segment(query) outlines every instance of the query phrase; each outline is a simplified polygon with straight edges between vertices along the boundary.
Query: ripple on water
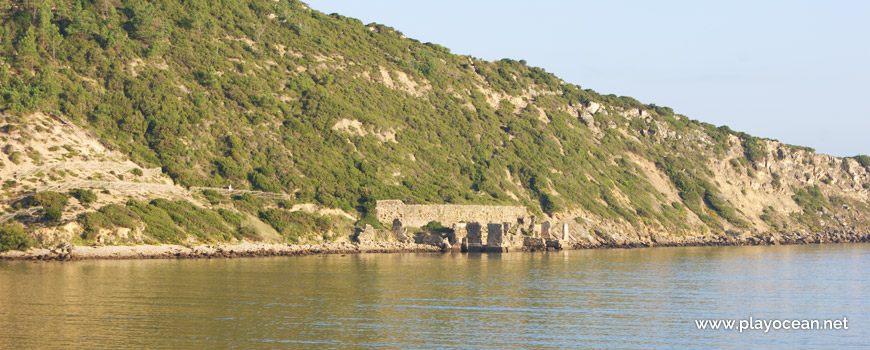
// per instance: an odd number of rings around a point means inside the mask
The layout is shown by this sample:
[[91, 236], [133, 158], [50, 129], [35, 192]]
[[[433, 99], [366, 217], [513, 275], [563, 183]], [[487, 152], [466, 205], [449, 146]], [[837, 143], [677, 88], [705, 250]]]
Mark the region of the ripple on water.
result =
[[[344, 256], [172, 261], [85, 261], [60, 263], [0, 262], [0, 345], [33, 348], [94, 347], [173, 348], [230, 347], [255, 348], [556, 348], [573, 347], [668, 348], [677, 346], [718, 348], [771, 347], [856, 348], [868, 344], [870, 317], [870, 244], [849, 245], [669, 248], [496, 254], [373, 254]], [[694, 319], [721, 318], [741, 319], [751, 317], [768, 319], [817, 319], [849, 317], [851, 329], [847, 331], [778, 331], [770, 332], [698, 331]]]

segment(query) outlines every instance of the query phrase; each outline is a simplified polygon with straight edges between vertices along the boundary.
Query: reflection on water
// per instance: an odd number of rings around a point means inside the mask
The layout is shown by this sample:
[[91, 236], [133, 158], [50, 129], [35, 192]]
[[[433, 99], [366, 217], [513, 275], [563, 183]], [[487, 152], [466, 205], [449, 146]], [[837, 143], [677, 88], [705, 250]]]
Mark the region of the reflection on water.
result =
[[[786, 347], [842, 348], [867, 346], [870, 335], [870, 244], [806, 246], [668, 248], [496, 254], [405, 254], [178, 261], [170, 260], [51, 262], [0, 262], [0, 347], [59, 348], [75, 347], [186, 348], [221, 347], [266, 348], [345, 348], [350, 347], [427, 348], [548, 348], [617, 346], [627, 348], [654, 348], [678, 345], [700, 347]], [[696, 330], [694, 319], [743, 318], [751, 317], [768, 319], [820, 319], [849, 317], [850, 330], [747, 332]]]

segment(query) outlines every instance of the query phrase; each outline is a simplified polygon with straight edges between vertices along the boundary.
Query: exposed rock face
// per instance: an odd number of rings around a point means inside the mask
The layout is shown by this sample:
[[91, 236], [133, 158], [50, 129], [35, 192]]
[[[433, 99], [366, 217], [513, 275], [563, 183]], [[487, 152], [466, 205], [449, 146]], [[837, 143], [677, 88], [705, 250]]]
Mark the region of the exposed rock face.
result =
[[398, 200], [379, 200], [376, 204], [376, 214], [379, 221], [385, 223], [398, 219], [407, 227], [421, 227], [432, 221], [436, 221], [446, 225], [462, 222], [515, 222], [529, 214], [524, 207], [516, 206], [461, 205], [407, 205]]
[[392, 225], [392, 231], [394, 238], [400, 242], [406, 242], [410, 239], [406, 236], [407, 228], [403, 227], [402, 222], [398, 219], [394, 219]]
[[587, 112], [591, 114], [594, 114], [598, 112], [601, 107], [602, 106], [598, 103], [590, 101], [588, 106], [586, 109]]
[[375, 243], [376, 237], [375, 230], [370, 224], [366, 224], [362, 230], [357, 233], [356, 237], [356, 241], [361, 244], [365, 244], [366, 245]]
[[542, 225], [540, 224], [532, 224], [530, 228], [531, 231], [533, 236], [536, 237], [542, 237]]

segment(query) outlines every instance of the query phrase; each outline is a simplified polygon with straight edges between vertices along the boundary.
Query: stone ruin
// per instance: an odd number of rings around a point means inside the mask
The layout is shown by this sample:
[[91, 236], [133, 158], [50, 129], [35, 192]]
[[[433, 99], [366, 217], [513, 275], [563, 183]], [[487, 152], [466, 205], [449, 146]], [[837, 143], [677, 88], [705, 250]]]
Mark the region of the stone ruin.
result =
[[448, 234], [448, 238], [452, 246], [456, 249], [460, 247], [461, 243], [467, 236], [467, 223], [456, 223], [452, 225], [452, 232]]
[[440, 204], [432, 205], [421, 205], [405, 204], [399, 200], [377, 200], [375, 211], [378, 220], [383, 223], [392, 222], [398, 218], [404, 226], [419, 228], [432, 221], [436, 221], [446, 225], [463, 222], [482, 222], [486, 223], [501, 222], [516, 222], [529, 215], [525, 207], [515, 206], [469, 205]]
[[[408, 205], [396, 200], [384, 200], [376, 203], [377, 216], [380, 221], [392, 223], [391, 234], [399, 242], [414, 242], [439, 246], [444, 250], [453, 249], [469, 252], [506, 252], [510, 250], [536, 250], [562, 249], [568, 241], [573, 239], [569, 233], [569, 225], [565, 223], [555, 225], [548, 221], [536, 223], [536, 217], [528, 214], [524, 207], [471, 205]], [[432, 221], [437, 221], [453, 230], [444, 237], [434, 233], [409, 237], [407, 227], [421, 227]], [[374, 239], [374, 229], [367, 225], [357, 236], [357, 241], [371, 243]]]
[[487, 234], [480, 223], [470, 223], [466, 225], [466, 236], [463, 241], [461, 249], [463, 251], [482, 251], [484, 247], [484, 243], [487, 238]]

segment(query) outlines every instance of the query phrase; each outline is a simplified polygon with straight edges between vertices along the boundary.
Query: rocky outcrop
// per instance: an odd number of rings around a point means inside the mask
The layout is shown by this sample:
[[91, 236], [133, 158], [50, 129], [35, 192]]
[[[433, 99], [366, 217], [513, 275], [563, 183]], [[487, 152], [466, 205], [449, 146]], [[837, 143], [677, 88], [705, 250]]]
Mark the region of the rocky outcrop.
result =
[[358, 231], [355, 238], [358, 243], [363, 244], [373, 244], [376, 240], [376, 235], [375, 230], [370, 224], [366, 224], [363, 229]]
[[404, 227], [402, 223], [399, 219], [394, 219], [392, 225], [392, 229], [391, 229], [393, 236], [397, 241], [402, 242], [408, 242], [409, 239], [406, 234], [408, 229]]
[[[97, 246], [78, 246], [62, 244], [54, 248], [36, 248], [25, 251], [9, 251], [0, 253], [0, 260], [60, 260], [105, 259], [174, 259], [282, 256], [295, 256], [329, 254], [380, 253], [401, 252], [443, 252], [445, 244], [450, 244], [443, 237], [440, 242], [433, 240], [436, 244], [392, 243], [354, 244], [345, 243], [310, 245], [243, 243], [235, 245], [200, 245], [191, 247], [175, 245]], [[782, 234], [753, 236], [747, 235], [740, 236], [716, 235], [674, 237], [668, 236], [652, 235], [649, 241], [636, 238], [631, 239], [591, 240], [583, 238], [565, 245], [564, 249], [631, 248], [655, 247], [706, 246], [729, 246], [806, 244], [870, 243], [870, 231], [852, 231], [836, 229], [819, 233], [791, 232]], [[523, 237], [522, 249], [530, 251], [543, 251], [548, 250], [542, 237]], [[465, 251], [482, 251], [482, 245], [477, 243], [477, 250], [468, 250], [469, 238], [480, 234], [471, 234], [459, 242]], [[479, 232], [480, 225], [469, 224], [470, 232]]]

